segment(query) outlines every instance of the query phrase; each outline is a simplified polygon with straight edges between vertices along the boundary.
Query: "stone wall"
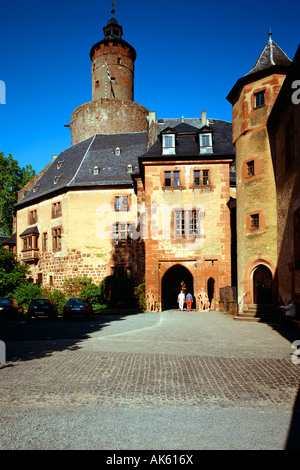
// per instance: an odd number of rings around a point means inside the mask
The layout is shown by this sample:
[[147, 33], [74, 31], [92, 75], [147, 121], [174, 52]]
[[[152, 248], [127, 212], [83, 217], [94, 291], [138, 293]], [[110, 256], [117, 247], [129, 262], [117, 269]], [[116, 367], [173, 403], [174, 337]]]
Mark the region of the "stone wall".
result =
[[147, 131], [148, 127], [148, 123], [147, 119], [149, 111], [139, 104], [132, 101], [122, 100], [100, 99], [102, 100], [91, 101], [84, 104], [75, 109], [71, 116], [71, 132], [73, 145], [90, 137], [96, 134], [111, 134], [130, 133]]

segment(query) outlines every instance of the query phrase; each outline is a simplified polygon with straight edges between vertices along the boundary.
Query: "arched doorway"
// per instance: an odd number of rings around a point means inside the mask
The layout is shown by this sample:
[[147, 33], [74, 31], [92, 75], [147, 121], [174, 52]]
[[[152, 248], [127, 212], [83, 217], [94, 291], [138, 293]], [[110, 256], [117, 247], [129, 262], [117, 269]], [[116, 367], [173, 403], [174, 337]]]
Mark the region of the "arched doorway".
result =
[[214, 300], [215, 294], [215, 282], [214, 278], [209, 278], [207, 282], [207, 291], [210, 304], [211, 308], [212, 306], [212, 301]]
[[255, 304], [272, 304], [272, 274], [269, 268], [263, 265], [259, 265], [255, 270], [253, 274], [253, 299]]
[[183, 281], [186, 286], [186, 294], [189, 290], [193, 294], [193, 277], [188, 269], [181, 265], [174, 265], [166, 271], [162, 279], [162, 309], [165, 310], [174, 309], [178, 309], [177, 297], [181, 289], [181, 282]]

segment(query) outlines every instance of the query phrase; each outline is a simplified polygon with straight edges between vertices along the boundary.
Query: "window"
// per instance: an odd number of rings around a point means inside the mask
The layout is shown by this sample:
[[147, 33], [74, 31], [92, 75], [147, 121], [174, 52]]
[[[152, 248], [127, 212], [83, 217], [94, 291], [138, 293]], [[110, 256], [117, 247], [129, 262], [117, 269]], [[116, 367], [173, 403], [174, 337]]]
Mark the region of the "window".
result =
[[115, 199], [115, 211], [119, 211], [126, 212], [129, 210], [129, 197], [127, 196], [116, 196]]
[[254, 96], [254, 107], [257, 108], [263, 106], [264, 106], [265, 102], [265, 91], [260, 91], [262, 92], [255, 93]]
[[173, 174], [173, 185], [176, 186], [180, 186], [180, 175], [179, 171], [174, 171]]
[[209, 183], [209, 170], [203, 170], [203, 185], [208, 185]]
[[162, 140], [163, 144], [162, 149], [162, 154], [175, 154], [175, 134], [167, 134], [162, 136]]
[[166, 171], [164, 174], [164, 186], [167, 187], [180, 187], [180, 171]]
[[52, 204], [52, 218], [60, 217], [62, 213], [61, 210], [61, 202], [59, 201], [57, 202]]
[[33, 248], [33, 237], [31, 236], [29, 236], [23, 239], [23, 248], [24, 250], [28, 250]]
[[115, 223], [113, 226], [113, 244], [116, 245], [120, 244], [123, 245], [128, 245], [132, 244], [133, 236], [133, 225], [129, 223]]
[[259, 214], [254, 214], [250, 215], [250, 230], [255, 230], [259, 228], [260, 227], [259, 220]]
[[133, 166], [130, 164], [128, 164], [126, 168], [127, 173], [132, 173], [133, 171]]
[[57, 227], [52, 230], [53, 242], [53, 251], [60, 251], [61, 249], [61, 245], [62, 229], [61, 227]]
[[195, 170], [194, 173], [194, 186], [200, 186], [200, 172], [199, 170]]
[[57, 176], [55, 176], [53, 182], [55, 184], [57, 184], [59, 181], [61, 177], [61, 175]]
[[201, 171], [199, 170], [194, 170], [194, 187], [207, 186], [211, 185], [210, 184], [210, 170], [206, 169]]
[[250, 160], [252, 161], [246, 162], [247, 172], [247, 177], [253, 177], [255, 175], [254, 170], [254, 160]]
[[192, 237], [199, 235], [199, 211], [195, 210], [191, 210], [187, 211], [183, 210], [175, 211], [175, 238]]
[[37, 210], [31, 210], [29, 213], [29, 224], [31, 225], [37, 222]]
[[47, 251], [48, 249], [48, 235], [46, 231], [44, 234], [43, 232], [42, 241], [43, 251]]
[[212, 145], [212, 134], [211, 132], [209, 133], [200, 133], [199, 135], [199, 139], [200, 153], [211, 153], [213, 152]]
[[95, 82], [95, 89], [99, 88], [100, 86], [100, 82], [101, 81], [97, 80]]
[[165, 172], [165, 186], [167, 187], [171, 187], [171, 172]]
[[206, 146], [206, 147], [210, 145], [210, 135], [208, 134], [205, 134], [201, 135], [201, 146]]
[[121, 150], [118, 146], [117, 149], [116, 147], [114, 152], [116, 156], [120, 156], [121, 154]]

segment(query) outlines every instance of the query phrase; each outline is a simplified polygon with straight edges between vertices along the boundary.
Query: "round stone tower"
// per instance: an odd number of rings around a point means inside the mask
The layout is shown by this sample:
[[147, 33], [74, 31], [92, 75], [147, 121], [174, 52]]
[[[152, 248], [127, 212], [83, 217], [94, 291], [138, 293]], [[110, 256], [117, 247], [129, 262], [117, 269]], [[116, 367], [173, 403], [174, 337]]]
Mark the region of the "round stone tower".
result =
[[277, 223], [276, 190], [273, 165], [267, 128], [267, 121], [287, 73], [291, 61], [282, 50], [272, 39], [270, 31], [268, 42], [259, 56], [252, 70], [238, 80], [227, 97], [232, 106], [233, 140], [236, 150], [237, 227], [237, 264], [238, 278], [237, 282], [239, 307], [246, 310], [249, 306], [262, 309], [262, 305], [273, 303], [276, 293], [277, 239]]
[[92, 101], [85, 103], [74, 110], [71, 116], [71, 126], [72, 144], [75, 144], [96, 134], [111, 134], [140, 132], [148, 130], [148, 110], [139, 104], [134, 102], [134, 64], [136, 57], [136, 50], [122, 38], [123, 30], [114, 17], [114, 10], [112, 10], [112, 17], [104, 28], [104, 39], [97, 43], [91, 48], [90, 55], [92, 63]]
[[136, 58], [136, 53], [134, 48], [122, 39], [123, 31], [121, 27], [113, 16], [108, 23], [103, 29], [104, 33], [104, 39], [93, 46], [90, 52], [90, 56], [92, 63], [92, 99], [95, 100], [103, 98], [107, 98], [134, 101], [134, 62]]

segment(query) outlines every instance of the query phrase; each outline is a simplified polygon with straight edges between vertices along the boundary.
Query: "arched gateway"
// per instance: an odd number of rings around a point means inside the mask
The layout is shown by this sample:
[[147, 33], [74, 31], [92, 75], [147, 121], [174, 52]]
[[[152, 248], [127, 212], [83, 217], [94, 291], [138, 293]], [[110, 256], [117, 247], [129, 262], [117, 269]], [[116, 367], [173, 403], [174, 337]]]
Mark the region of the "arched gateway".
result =
[[177, 297], [181, 289], [181, 283], [184, 282], [186, 289], [186, 295], [189, 290], [193, 294], [194, 288], [193, 277], [191, 273], [188, 269], [181, 265], [177, 264], [168, 269], [165, 273], [162, 279], [162, 310], [178, 309]]
[[263, 265], [259, 265], [255, 270], [253, 274], [253, 299], [255, 304], [272, 304], [272, 274], [269, 268]]

